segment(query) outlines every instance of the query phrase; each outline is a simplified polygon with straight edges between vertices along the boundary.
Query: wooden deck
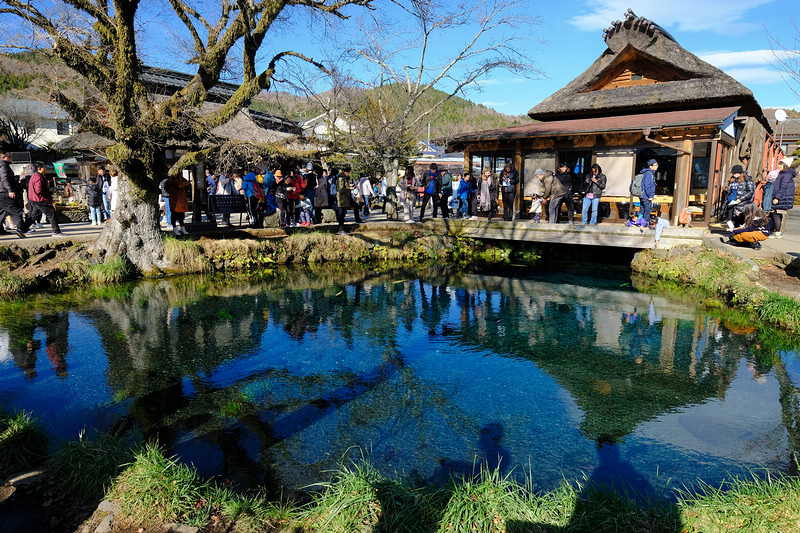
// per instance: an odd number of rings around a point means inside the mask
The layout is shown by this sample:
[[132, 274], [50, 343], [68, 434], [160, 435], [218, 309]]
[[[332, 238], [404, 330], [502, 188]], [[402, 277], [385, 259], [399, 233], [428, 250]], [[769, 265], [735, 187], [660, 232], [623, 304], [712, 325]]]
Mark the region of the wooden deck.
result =
[[[654, 231], [649, 229], [630, 228], [621, 222], [605, 222], [595, 225], [570, 225], [565, 223], [555, 224], [541, 223], [537, 224], [527, 220], [519, 220], [511, 222], [481, 219], [476, 221], [457, 219], [426, 219], [424, 224], [436, 226], [452, 235], [458, 235], [478, 239], [521, 241], [545, 243], [631, 248], [652, 248], [654, 244]], [[677, 245], [700, 246], [703, 242], [703, 237], [710, 234], [706, 228], [679, 228], [671, 227], [664, 230], [658, 247], [667, 249]]]

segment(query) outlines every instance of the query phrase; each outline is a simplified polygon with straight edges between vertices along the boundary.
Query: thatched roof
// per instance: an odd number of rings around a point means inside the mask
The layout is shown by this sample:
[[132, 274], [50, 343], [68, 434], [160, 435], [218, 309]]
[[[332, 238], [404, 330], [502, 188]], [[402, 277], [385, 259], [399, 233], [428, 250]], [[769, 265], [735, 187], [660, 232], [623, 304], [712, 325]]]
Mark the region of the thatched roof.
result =
[[116, 143], [107, 138], [91, 132], [81, 132], [56, 142], [50, 147], [55, 150], [68, 151], [102, 151]]
[[[587, 70], [564, 87], [531, 109], [528, 114], [532, 118], [540, 120], [556, 120], [581, 117], [616, 115], [664, 110], [697, 109], [704, 107], [740, 106], [744, 115], [756, 117], [770, 132], [770, 126], [751, 91], [728, 75], [684, 49], [663, 28], [627, 10], [625, 21], [616, 21], [603, 35], [608, 48]], [[627, 75], [627, 82], [615, 83]]]

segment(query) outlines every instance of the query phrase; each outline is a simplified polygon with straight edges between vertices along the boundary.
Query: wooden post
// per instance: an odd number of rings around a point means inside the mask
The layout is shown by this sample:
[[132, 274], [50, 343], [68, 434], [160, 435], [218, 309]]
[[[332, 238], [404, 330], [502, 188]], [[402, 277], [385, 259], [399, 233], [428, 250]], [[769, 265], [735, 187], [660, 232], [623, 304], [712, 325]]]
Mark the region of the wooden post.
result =
[[669, 220], [672, 225], [677, 225], [678, 216], [683, 209], [687, 206], [690, 189], [691, 181], [692, 148], [693, 142], [687, 139], [682, 141], [682, 149], [686, 152], [678, 151], [678, 158], [676, 166], [675, 187], [673, 194], [673, 209]]
[[519, 141], [517, 141], [516, 146], [514, 160], [515, 169], [519, 172], [520, 179], [515, 196], [512, 219], [522, 218], [521, 208], [524, 206], [523, 193], [524, 189], [523, 166], [522, 149]]

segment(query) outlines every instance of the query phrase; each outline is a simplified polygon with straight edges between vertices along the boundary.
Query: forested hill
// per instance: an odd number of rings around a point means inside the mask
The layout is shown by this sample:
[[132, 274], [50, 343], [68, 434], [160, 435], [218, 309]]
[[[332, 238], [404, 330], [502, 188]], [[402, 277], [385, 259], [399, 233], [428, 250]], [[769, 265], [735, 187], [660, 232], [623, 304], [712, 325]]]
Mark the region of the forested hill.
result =
[[[481, 104], [477, 104], [463, 98], [455, 96], [446, 101], [430, 118], [423, 126], [423, 133], [427, 135], [427, 123], [430, 122], [431, 138], [447, 138], [455, 135], [488, 129], [506, 127], [533, 122], [526, 115], [516, 116], [503, 114]], [[324, 94], [316, 98], [298, 96], [283, 92], [272, 92], [259, 95], [251, 104], [251, 108], [281, 116], [300, 122], [316, 117], [324, 113], [324, 108], [318, 101], [327, 99]], [[434, 89], [419, 103], [422, 109], [443, 97], [445, 93]]]
[[[60, 86], [72, 97], [82, 102], [85, 92], [89, 89], [86, 83], [67, 67], [56, 60], [49, 59], [40, 54], [25, 52], [12, 54], [0, 54], [0, 95], [43, 100], [47, 100], [54, 78], [59, 79]], [[474, 103], [461, 97], [452, 97], [439, 108], [422, 127], [417, 137], [426, 136], [429, 121], [431, 138], [446, 138], [463, 133], [530, 123], [529, 117], [505, 115], [483, 105]], [[268, 112], [299, 122], [318, 116], [325, 111], [319, 103], [326, 95], [316, 98], [304, 97], [273, 91], [256, 96], [250, 107], [256, 110]], [[418, 104], [424, 109], [445, 95], [441, 91], [433, 90]]]

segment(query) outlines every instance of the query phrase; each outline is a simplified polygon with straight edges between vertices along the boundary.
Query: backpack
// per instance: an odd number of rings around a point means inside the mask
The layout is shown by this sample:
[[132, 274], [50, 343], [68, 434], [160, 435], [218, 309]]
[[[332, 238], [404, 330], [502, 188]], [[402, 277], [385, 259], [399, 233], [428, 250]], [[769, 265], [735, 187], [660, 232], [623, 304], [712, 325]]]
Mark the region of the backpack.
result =
[[629, 191], [632, 196], [640, 197], [644, 194], [643, 192], [642, 183], [644, 175], [643, 173], [638, 173], [634, 178], [629, 188]]
[[442, 195], [452, 195], [453, 191], [452, 186], [452, 176], [449, 172], [445, 172], [442, 176]]
[[259, 199], [259, 201], [261, 201], [265, 199], [264, 190], [261, 183], [260, 184], [257, 178], [253, 181], [253, 192], [255, 197]]

